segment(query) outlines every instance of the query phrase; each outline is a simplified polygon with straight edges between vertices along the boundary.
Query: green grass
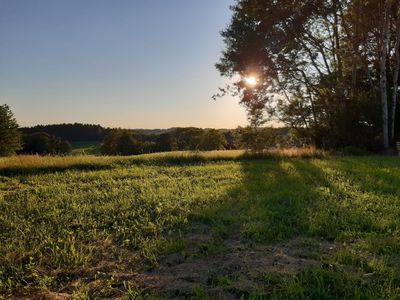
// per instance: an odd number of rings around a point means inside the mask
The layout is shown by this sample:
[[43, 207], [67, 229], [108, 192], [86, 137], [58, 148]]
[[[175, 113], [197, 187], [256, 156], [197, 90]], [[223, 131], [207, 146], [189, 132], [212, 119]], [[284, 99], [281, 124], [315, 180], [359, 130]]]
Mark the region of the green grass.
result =
[[[181, 297], [199, 299], [213, 299], [226, 296], [247, 299], [399, 299], [400, 290], [400, 160], [396, 157], [330, 157], [320, 154], [271, 154], [247, 156], [237, 152], [215, 153], [177, 153], [118, 158], [106, 157], [17, 157], [0, 159], [0, 295], [9, 296], [67, 294], [77, 299], [119, 298], [136, 299]], [[185, 280], [185, 271], [191, 279]]]
[[100, 150], [101, 143], [96, 141], [85, 141], [81, 142], [71, 142], [72, 152], [73, 155], [96, 155], [101, 153], [101, 148]]

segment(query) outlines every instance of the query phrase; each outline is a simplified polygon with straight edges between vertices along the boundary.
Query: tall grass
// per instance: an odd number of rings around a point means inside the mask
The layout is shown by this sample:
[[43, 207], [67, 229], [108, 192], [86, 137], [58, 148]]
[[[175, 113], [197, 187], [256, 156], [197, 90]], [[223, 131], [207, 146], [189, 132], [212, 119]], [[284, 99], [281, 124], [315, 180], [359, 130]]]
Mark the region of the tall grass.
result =
[[294, 148], [292, 149], [285, 149], [267, 150], [260, 152], [255, 152], [243, 150], [213, 151], [180, 151], [139, 155], [131, 157], [127, 157], [119, 163], [150, 164], [181, 164], [202, 163], [206, 163], [222, 161], [247, 161], [251, 160], [274, 159], [304, 158], [304, 159], [329, 157], [327, 152], [313, 148]]
[[22, 155], [5, 158], [0, 158], [0, 174], [6, 174], [37, 170], [50, 170], [55, 171], [75, 168], [78, 169], [89, 169], [110, 168], [115, 165], [121, 164], [160, 163], [183, 163], [227, 160], [260, 159], [271, 158], [292, 158], [296, 157], [303, 158], [310, 158], [327, 157], [327, 152], [313, 148], [294, 148], [292, 149], [268, 150], [261, 152], [255, 152], [240, 150], [218, 151], [181, 151], [157, 153], [132, 156], [96, 156], [88, 155], [56, 156]]

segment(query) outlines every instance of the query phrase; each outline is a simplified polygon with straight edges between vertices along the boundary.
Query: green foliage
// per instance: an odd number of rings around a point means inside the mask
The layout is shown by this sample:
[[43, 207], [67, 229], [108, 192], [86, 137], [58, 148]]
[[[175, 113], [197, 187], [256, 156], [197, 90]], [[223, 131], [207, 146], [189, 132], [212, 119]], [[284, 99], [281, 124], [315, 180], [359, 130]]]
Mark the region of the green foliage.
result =
[[157, 137], [156, 144], [156, 148], [158, 152], [161, 152], [174, 151], [178, 150], [178, 145], [176, 137], [171, 133], [163, 133]]
[[225, 136], [222, 131], [214, 129], [208, 129], [204, 130], [199, 128], [178, 128], [170, 132], [162, 134], [158, 136], [139, 136], [128, 130], [110, 130], [104, 140], [102, 146], [102, 153], [110, 155], [133, 155], [156, 152], [166, 152], [180, 150], [221, 150], [225, 149], [227, 142]]
[[70, 153], [72, 149], [70, 144], [67, 140], [62, 140], [50, 134], [43, 132], [39, 132], [29, 135], [23, 136], [24, 146], [21, 153], [30, 154], [66, 154]]
[[203, 130], [199, 128], [189, 127], [191, 128], [178, 128], [174, 133], [178, 146], [178, 150], [199, 150], [200, 144], [202, 138], [203, 132]]
[[320, 269], [315, 268], [306, 270], [294, 277], [285, 279], [280, 282], [281, 288], [274, 296], [277, 298], [283, 297], [293, 299], [376, 299], [373, 289], [369, 286], [363, 283], [362, 280], [353, 275], [332, 270]]
[[142, 145], [136, 140], [132, 134], [126, 131], [122, 131], [116, 143], [117, 144], [116, 153], [122, 155], [129, 155], [138, 154], [142, 153]]
[[227, 141], [223, 133], [218, 130], [214, 129], [209, 129], [204, 132], [201, 138], [199, 147], [201, 151], [202, 150], [208, 151], [215, 150], [224, 150], [227, 144]]
[[[237, 78], [233, 84], [221, 90], [221, 95], [230, 94], [240, 97], [240, 102], [246, 107], [251, 127], [260, 127], [270, 117], [277, 118], [288, 126], [297, 129], [305, 139], [311, 139], [316, 146], [328, 149], [336, 149], [348, 146], [364, 147], [374, 151], [382, 149], [382, 137], [387, 135], [389, 122], [393, 124], [392, 137], [398, 135], [399, 123], [396, 119], [398, 109], [393, 92], [398, 90], [398, 80], [393, 78], [400, 67], [398, 56], [400, 37], [399, 11], [395, 1], [344, 1], [338, 0], [326, 1], [314, 0], [274, 1], [238, 0], [232, 7], [232, 18], [227, 28], [221, 32], [225, 45], [220, 61], [216, 65], [222, 76]], [[382, 26], [386, 17], [390, 31], [396, 34], [389, 34], [387, 51], [381, 54], [385, 31]], [[246, 85], [246, 76], [256, 76], [259, 82], [254, 86]], [[389, 83], [383, 88], [380, 79], [387, 77]], [[384, 92], [379, 102], [379, 86]], [[384, 58], [386, 63], [377, 63]]]
[[134, 136], [130, 131], [126, 130], [111, 130], [106, 136], [103, 142], [101, 149], [103, 154], [112, 155], [134, 155], [143, 153], [143, 143], [134, 137]]
[[[108, 132], [101, 144], [95, 140], [87, 141], [73, 141], [71, 146], [73, 155], [87, 154], [100, 155], [98, 154], [113, 155], [134, 155], [158, 152], [164, 152], [192, 150], [197, 151], [201, 150], [206, 151], [220, 150], [251, 149], [259, 151], [277, 147], [281, 148], [302, 147], [310, 144], [309, 140], [300, 137], [299, 130], [284, 128], [274, 128], [268, 127], [252, 128], [240, 128], [232, 130], [191, 128], [182, 128], [170, 129], [168, 132], [153, 134], [142, 133], [147, 131], [112, 129], [108, 129], [102, 132]], [[49, 131], [56, 128], [65, 135], [69, 132], [70, 126], [65, 127], [61, 126], [46, 126], [30, 128], [34, 133], [30, 134], [25, 134], [25, 140], [28, 141], [30, 137], [34, 137], [30, 143], [36, 145], [24, 148], [32, 148], [29, 150], [25, 149], [23, 153], [54, 153], [54, 151], [49, 151], [48, 139], [54, 140], [53, 136], [45, 132], [35, 132], [34, 129], [43, 128]], [[89, 134], [97, 127], [93, 126], [85, 125], [81, 135]], [[74, 135], [79, 134], [79, 124], [72, 126]]]
[[117, 154], [118, 142], [120, 135], [121, 135], [120, 132], [121, 131], [113, 130], [106, 135], [103, 141], [101, 148], [102, 153], [105, 154], [110, 155]]
[[16, 151], [20, 150], [22, 147], [21, 135], [18, 129], [18, 125], [16, 120], [8, 105], [4, 104], [5, 105], [0, 105], [0, 156], [8, 156], [16, 153]]
[[29, 135], [35, 133], [42, 132], [59, 137], [60, 139], [67, 140], [73, 142], [77, 142], [94, 141], [99, 142], [103, 139], [106, 134], [108, 130], [100, 125], [88, 124], [75, 123], [73, 124], [63, 124], [41, 125], [37, 125], [37, 126], [21, 128], [23, 134]]
[[250, 149], [254, 151], [262, 151], [269, 148], [277, 146], [277, 132], [272, 128], [265, 127], [263, 128], [256, 128], [248, 126], [250, 127], [239, 128], [238, 131], [239, 139], [239, 143], [240, 147], [246, 149]]

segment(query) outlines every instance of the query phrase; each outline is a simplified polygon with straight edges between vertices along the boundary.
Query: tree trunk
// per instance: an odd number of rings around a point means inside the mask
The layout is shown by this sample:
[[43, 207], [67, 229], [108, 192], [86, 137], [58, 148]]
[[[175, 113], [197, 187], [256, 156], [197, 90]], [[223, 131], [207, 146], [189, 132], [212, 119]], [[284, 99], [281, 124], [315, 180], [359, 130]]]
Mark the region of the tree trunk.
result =
[[385, 151], [389, 148], [389, 135], [388, 128], [389, 130], [388, 110], [387, 87], [387, 71], [386, 67], [387, 61], [387, 54], [389, 42], [389, 5], [385, 0], [383, 6], [384, 4], [382, 15], [381, 41], [380, 68], [380, 83], [381, 97], [382, 119], [382, 123], [383, 143]]
[[[395, 54], [395, 62], [393, 76], [393, 87], [392, 104], [391, 125], [391, 140], [393, 144], [395, 141], [395, 126], [396, 112], [397, 104], [398, 84], [400, 65], [400, 20], [397, 20], [396, 25], [396, 33]], [[399, 4], [400, 1], [395, 1]], [[399, 15], [398, 18], [400, 17]]]
[[334, 15], [333, 13], [334, 21], [333, 25], [334, 45], [335, 43], [334, 49], [334, 53], [336, 57], [337, 63], [337, 69], [338, 73], [339, 81], [341, 81], [343, 74], [343, 68], [342, 59], [340, 51], [341, 49], [340, 40], [339, 27], [338, 6], [340, 5], [337, 0], [334, 0], [333, 3]]
[[[354, 33], [352, 39], [352, 46], [353, 50], [352, 57], [352, 84], [353, 98], [356, 98], [357, 92], [357, 87], [356, 89], [357, 81], [357, 70], [359, 42], [360, 38], [359, 37], [360, 7], [360, 0], [355, 0], [354, 7], [355, 5], [355, 12], [354, 10], [355, 18]], [[351, 39], [350, 35], [348, 39]]]

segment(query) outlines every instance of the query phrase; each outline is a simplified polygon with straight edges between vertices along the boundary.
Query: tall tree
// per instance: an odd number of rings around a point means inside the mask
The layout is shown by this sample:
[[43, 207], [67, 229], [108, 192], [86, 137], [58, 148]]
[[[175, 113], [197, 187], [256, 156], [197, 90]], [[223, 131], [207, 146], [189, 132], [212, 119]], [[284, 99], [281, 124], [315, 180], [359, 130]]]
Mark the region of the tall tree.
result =
[[0, 105], [0, 156], [6, 156], [11, 155], [22, 148], [21, 135], [18, 129], [18, 124], [13, 114], [8, 105], [4, 104], [5, 105]]
[[395, 138], [395, 129], [397, 105], [398, 94], [399, 84], [400, 59], [400, 0], [395, 0], [393, 10], [395, 21], [395, 31], [394, 38], [395, 36], [394, 49], [393, 84], [392, 99], [392, 103], [391, 124], [391, 141], [394, 142]]
[[389, 18], [390, 20], [389, 9], [389, 2], [385, 0], [380, 3], [381, 26], [380, 31], [380, 43], [381, 47], [380, 60], [380, 90], [381, 94], [382, 116], [382, 122], [383, 132], [382, 130], [384, 147], [386, 149], [390, 148], [389, 147], [389, 116], [388, 107], [387, 84], [387, 58], [389, 46], [389, 29], [390, 25]]
[[[393, 124], [396, 113], [396, 105], [388, 105], [390, 96], [394, 97], [392, 90], [397, 88], [388, 84], [389, 70], [398, 71], [393, 49], [394, 39], [391, 33], [395, 27], [398, 0], [286, 0], [268, 1], [254, 0], [238, 0], [232, 8], [233, 14], [231, 22], [222, 34], [226, 46], [219, 63], [215, 65], [222, 75], [232, 79], [239, 78], [228, 88], [222, 89], [222, 94], [228, 92], [241, 97], [241, 102], [247, 107], [251, 120], [266, 117], [265, 112], [271, 112], [283, 122], [312, 138], [317, 146], [326, 147], [342, 147], [348, 145], [371, 145], [381, 135], [384, 148], [389, 147], [389, 117]], [[258, 86], [249, 88], [242, 80], [250, 74], [256, 74], [259, 80]]]

